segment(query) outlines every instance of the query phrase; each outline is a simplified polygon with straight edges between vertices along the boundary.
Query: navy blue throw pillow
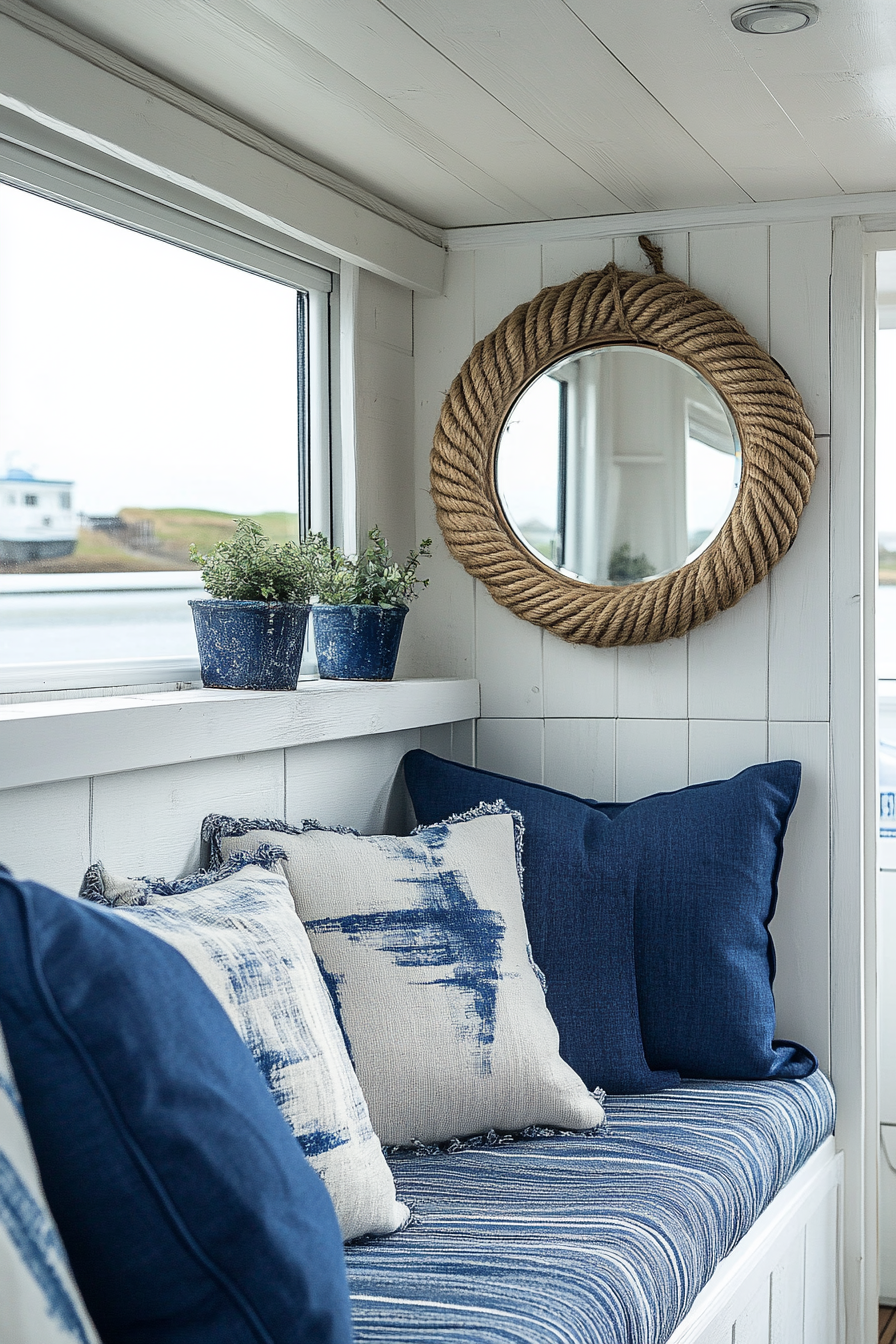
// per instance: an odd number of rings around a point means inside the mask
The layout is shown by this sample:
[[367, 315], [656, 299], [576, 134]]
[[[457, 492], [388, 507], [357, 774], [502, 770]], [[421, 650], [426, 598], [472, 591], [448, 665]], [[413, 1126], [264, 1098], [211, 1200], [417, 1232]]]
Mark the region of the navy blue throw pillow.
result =
[[[785, 829], [799, 790], [801, 766], [793, 760], [753, 766], [731, 779], [652, 796], [629, 804], [597, 803], [413, 752], [405, 759], [405, 775], [419, 821], [430, 823], [474, 794], [503, 797], [522, 812], [528, 830], [549, 826], [542, 845], [564, 851], [587, 840], [578, 882], [559, 881], [533, 847], [524, 876], [526, 911], [534, 953], [548, 980], [549, 1005], [559, 1029], [564, 1056], [576, 1069], [591, 1049], [596, 1067], [607, 1025], [593, 987], [603, 982], [611, 993], [625, 968], [607, 965], [610, 955], [624, 955], [624, 939], [597, 937], [613, 921], [634, 920], [633, 959], [643, 1049], [650, 1067], [692, 1077], [749, 1080], [808, 1076], [818, 1065], [813, 1055], [797, 1043], [774, 1040], [774, 947], [767, 928], [774, 913]], [[581, 808], [591, 813], [591, 828], [582, 826]]]
[[281, 1115], [254, 1061], [221, 1007], [185, 959], [168, 944], [117, 915], [0, 873], [0, 1016], [43, 1183], [82, 1293], [105, 1344], [346, 1344], [352, 1335], [341, 1235], [329, 1197]]
[[742, 1080], [805, 1077], [817, 1068], [816, 1057], [798, 1043], [774, 1040], [775, 1010], [772, 988], [775, 972], [775, 953], [769, 926], [775, 910], [785, 831], [800, 789], [801, 765], [788, 760], [752, 766], [730, 779], [697, 785], [624, 805], [593, 803], [608, 819], [612, 848], [628, 857], [635, 886], [635, 955], [641, 1023], [646, 1056], [655, 1067], [675, 1067], [689, 1077]]
[[418, 822], [426, 826], [500, 798], [524, 816], [523, 879], [525, 915], [534, 958], [547, 979], [547, 1004], [559, 1031], [561, 1055], [591, 1089], [599, 1086], [612, 1093], [641, 1093], [676, 1085], [679, 1080], [675, 1072], [652, 1072], [645, 1059], [639, 1019], [634, 956], [634, 919], [633, 888], [626, 874], [604, 871], [601, 840], [607, 819], [583, 801], [554, 790], [448, 762], [417, 749], [404, 758], [405, 777]]

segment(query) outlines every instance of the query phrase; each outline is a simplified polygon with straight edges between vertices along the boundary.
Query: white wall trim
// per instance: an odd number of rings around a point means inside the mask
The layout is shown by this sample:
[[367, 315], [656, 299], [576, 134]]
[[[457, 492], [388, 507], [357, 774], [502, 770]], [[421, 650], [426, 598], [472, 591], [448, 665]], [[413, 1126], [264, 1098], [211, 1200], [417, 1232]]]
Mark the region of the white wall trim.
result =
[[127, 771], [409, 729], [476, 718], [479, 713], [479, 685], [475, 680], [423, 679], [375, 683], [311, 680], [292, 692], [221, 691], [207, 689], [0, 706], [0, 789]]
[[[92, 214], [303, 289], [331, 290], [333, 272], [339, 268], [338, 259], [193, 192], [184, 190], [135, 167], [84, 148], [79, 168], [65, 161], [72, 156], [69, 141], [0, 104], [0, 180]], [[41, 144], [40, 150], [25, 147], [19, 141]]]
[[62, 161], [95, 172], [98, 158], [125, 164], [179, 190], [191, 192], [321, 251], [364, 267], [404, 285], [440, 293], [445, 259], [440, 231], [380, 199], [245, 124], [19, 0], [0, 0], [0, 106], [17, 115], [22, 125], [16, 143], [47, 154], [47, 131], [63, 140]]
[[229, 113], [205, 101], [57, 19], [34, 9], [26, 0], [0, 0], [0, 12], [31, 30], [104, 70], [151, 94], [162, 98], [193, 116], [225, 130], [230, 136], [258, 149], [315, 181], [328, 186], [347, 199], [392, 221], [436, 245], [441, 246], [440, 230], [370, 192], [348, 179], [286, 146]]
[[[311, 531], [331, 534], [333, 476], [342, 470], [343, 437], [342, 422], [343, 409], [333, 396], [334, 367], [338, 375], [338, 342], [333, 331], [333, 312], [338, 312], [342, 274], [334, 278], [333, 290], [327, 295], [309, 291], [307, 344], [308, 358], [308, 455], [306, 484], [309, 492], [307, 516]], [[348, 270], [356, 269], [346, 264]], [[353, 458], [350, 469], [354, 471]]]
[[358, 550], [358, 512], [357, 373], [359, 334], [358, 314], [360, 275], [358, 267], [345, 263], [341, 270], [338, 289], [338, 330], [334, 335], [331, 348], [336, 362], [337, 412], [334, 416], [334, 425], [338, 425], [339, 441], [332, 454], [333, 474], [332, 509], [332, 541], [351, 554]]
[[[688, 208], [654, 212], [632, 213], [475, 227], [445, 229], [442, 236], [450, 252], [523, 243], [547, 243], [592, 239], [649, 232], [691, 231], [698, 228], [757, 223], [802, 222], [851, 215], [862, 216], [864, 228], [892, 228], [896, 205], [896, 192], [888, 192], [753, 203], [731, 206]], [[878, 224], [875, 215], [884, 217]]]
[[831, 860], [832, 1034], [832, 1075], [838, 1097], [837, 1143], [844, 1154], [844, 1248], [848, 1344], [867, 1344], [876, 1337], [876, 1032], [875, 977], [867, 962], [869, 937], [873, 953], [874, 922], [868, 925], [867, 854], [874, 856], [874, 807], [868, 808], [869, 774], [874, 762], [874, 660], [866, 657], [869, 615], [867, 611], [866, 458], [864, 435], [864, 234], [858, 216], [834, 220], [831, 304], [832, 416], [831, 436], [832, 490], [830, 577], [831, 607], [831, 761], [833, 833]]

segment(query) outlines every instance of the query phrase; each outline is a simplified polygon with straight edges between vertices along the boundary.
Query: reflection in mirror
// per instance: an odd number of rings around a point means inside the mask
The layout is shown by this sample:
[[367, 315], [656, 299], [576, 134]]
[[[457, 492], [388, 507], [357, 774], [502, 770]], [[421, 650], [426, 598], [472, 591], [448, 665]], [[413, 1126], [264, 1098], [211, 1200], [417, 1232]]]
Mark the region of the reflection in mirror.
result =
[[591, 584], [622, 585], [676, 570], [710, 544], [729, 516], [741, 481], [741, 447], [730, 412], [715, 389], [689, 365], [653, 349], [621, 344], [579, 352], [544, 370], [515, 402], [502, 428], [495, 455], [495, 482], [498, 497], [511, 528], [527, 547], [557, 569]]

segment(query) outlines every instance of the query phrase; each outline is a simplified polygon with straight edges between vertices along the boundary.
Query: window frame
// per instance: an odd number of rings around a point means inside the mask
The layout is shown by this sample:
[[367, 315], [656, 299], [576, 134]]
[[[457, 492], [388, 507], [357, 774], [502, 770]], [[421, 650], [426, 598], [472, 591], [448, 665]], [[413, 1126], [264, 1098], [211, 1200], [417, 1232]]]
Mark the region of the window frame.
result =
[[[338, 423], [339, 386], [351, 377], [340, 372], [347, 324], [354, 315], [340, 302], [340, 263], [247, 215], [240, 215], [156, 178], [128, 172], [131, 181], [126, 185], [45, 156], [0, 138], [0, 182], [295, 289], [305, 299], [296, 305], [308, 352], [304, 368], [298, 368], [300, 416], [304, 422], [307, 451], [299, 465], [300, 495], [297, 505], [302, 529], [320, 531], [338, 541], [347, 540], [340, 498], [334, 498], [333, 482], [354, 473], [353, 432]], [[194, 659], [152, 658], [0, 665], [0, 702], [71, 695], [112, 693], [118, 688], [200, 685], [198, 653]], [[64, 585], [69, 591], [95, 591], [110, 587], [109, 574], [64, 576], [79, 582]], [[0, 594], [23, 591], [20, 580], [39, 576], [0, 575]], [[53, 588], [25, 584], [25, 591], [49, 591]], [[340, 469], [334, 471], [333, 448], [340, 453]], [[349, 282], [356, 268], [343, 266]], [[203, 589], [196, 574], [195, 592]]]

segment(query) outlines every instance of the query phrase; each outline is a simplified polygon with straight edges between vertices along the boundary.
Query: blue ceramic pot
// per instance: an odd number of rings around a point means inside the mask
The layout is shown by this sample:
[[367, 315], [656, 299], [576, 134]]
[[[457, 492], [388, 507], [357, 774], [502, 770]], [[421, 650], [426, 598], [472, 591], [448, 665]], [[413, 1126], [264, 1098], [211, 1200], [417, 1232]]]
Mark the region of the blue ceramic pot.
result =
[[310, 607], [304, 604], [206, 598], [188, 601], [192, 610], [199, 652], [203, 686], [231, 689], [295, 690], [301, 664]]
[[319, 674], [323, 679], [391, 680], [395, 669], [404, 620], [408, 609], [404, 606], [385, 608], [375, 605], [332, 605], [318, 604], [313, 607], [313, 624]]

